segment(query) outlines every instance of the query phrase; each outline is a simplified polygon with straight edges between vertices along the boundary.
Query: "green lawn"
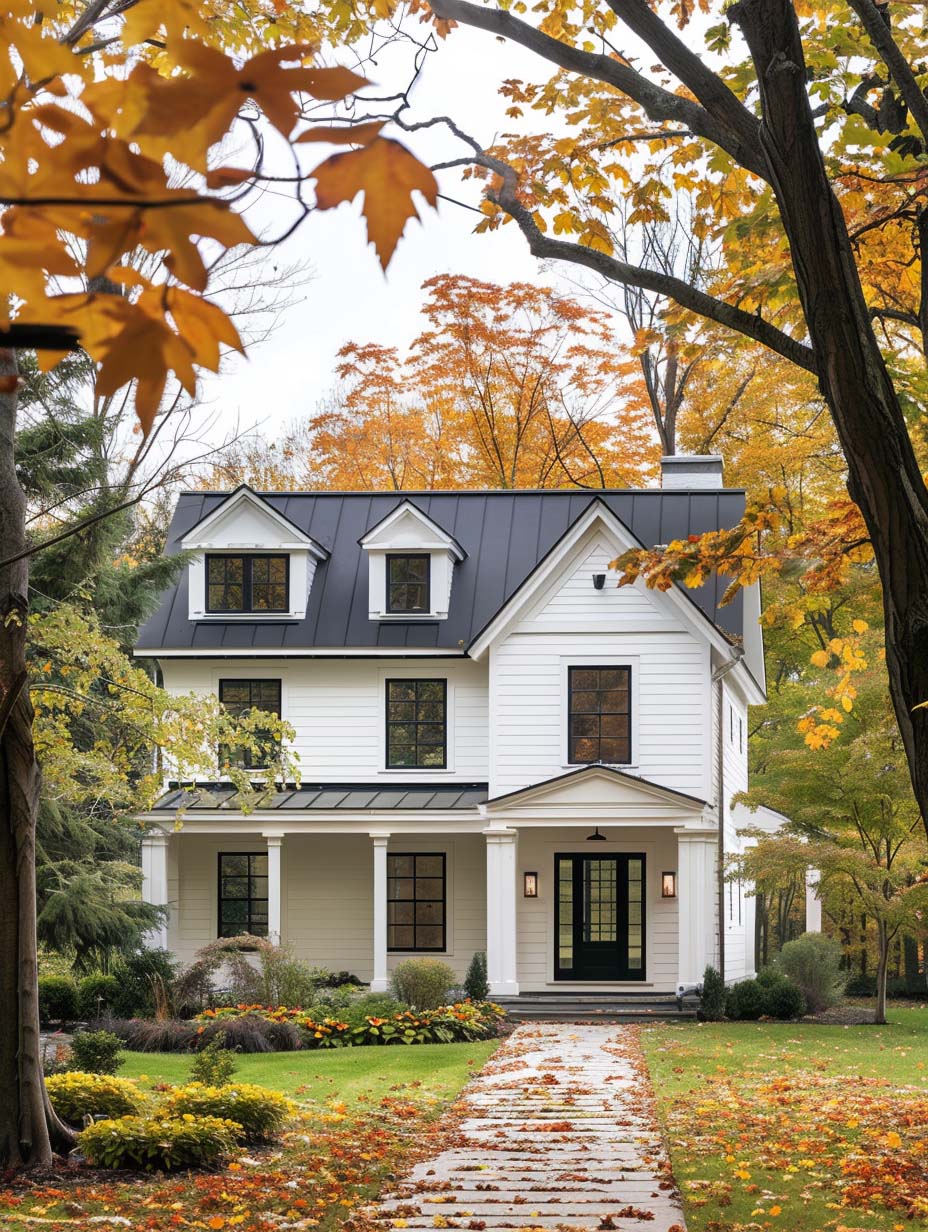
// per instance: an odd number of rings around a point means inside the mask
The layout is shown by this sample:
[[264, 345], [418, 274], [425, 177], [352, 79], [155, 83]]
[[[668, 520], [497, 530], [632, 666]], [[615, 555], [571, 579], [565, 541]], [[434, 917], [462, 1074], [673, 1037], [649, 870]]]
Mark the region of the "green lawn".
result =
[[[442, 1100], [453, 1096], [472, 1073], [477, 1071], [497, 1047], [497, 1041], [471, 1043], [376, 1047], [370, 1046], [315, 1051], [240, 1055], [236, 1059], [237, 1068], [233, 1081], [254, 1082], [306, 1101], [323, 1102], [335, 1099], [350, 1105], [360, 1099], [377, 1100], [399, 1086]], [[119, 1075], [140, 1080], [143, 1088], [166, 1082], [176, 1084], [188, 1081], [192, 1057], [184, 1054], [127, 1052]]]
[[888, 1027], [845, 1027], [808, 1024], [655, 1024], [641, 1032], [676, 1175], [684, 1196], [690, 1232], [728, 1232], [743, 1228], [783, 1228], [795, 1232], [818, 1232], [826, 1228], [891, 1232], [928, 1218], [928, 1008], [891, 1006]]

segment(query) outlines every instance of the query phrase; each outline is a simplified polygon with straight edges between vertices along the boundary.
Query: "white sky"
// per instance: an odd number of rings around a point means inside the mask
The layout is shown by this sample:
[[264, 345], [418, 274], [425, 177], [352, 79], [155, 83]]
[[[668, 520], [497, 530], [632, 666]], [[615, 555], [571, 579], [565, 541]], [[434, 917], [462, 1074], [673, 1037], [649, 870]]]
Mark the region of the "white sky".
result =
[[[346, 341], [375, 342], [404, 348], [420, 330], [421, 282], [438, 273], [460, 273], [491, 281], [534, 280], [557, 284], [556, 273], [543, 273], [512, 224], [492, 234], [473, 235], [477, 215], [442, 200], [437, 212], [423, 205], [423, 223], [409, 222], [385, 277], [373, 249], [366, 242], [359, 204], [310, 215], [287, 243], [271, 251], [270, 263], [310, 262], [316, 276], [296, 293], [299, 301], [287, 309], [273, 337], [257, 346], [247, 359], [231, 358], [220, 375], [204, 377], [202, 415], [218, 414], [217, 438], [234, 425], [273, 437], [275, 429], [316, 409], [320, 400], [334, 384], [335, 354]], [[484, 144], [513, 123], [504, 116], [506, 103], [497, 93], [498, 83], [508, 77], [546, 79], [551, 67], [525, 50], [462, 27], [429, 56], [414, 92], [415, 119], [447, 113]], [[460, 156], [466, 152], [444, 129], [438, 139], [392, 129], [385, 131], [411, 147], [422, 159], [435, 162]], [[442, 193], [477, 204], [479, 188], [461, 182], [459, 172], [451, 170], [438, 175]], [[259, 214], [248, 217], [253, 227], [268, 220], [277, 231], [288, 212], [286, 202], [266, 198]], [[376, 94], [397, 88], [397, 83], [378, 79]], [[409, 52], [404, 50], [401, 68], [408, 72]]]

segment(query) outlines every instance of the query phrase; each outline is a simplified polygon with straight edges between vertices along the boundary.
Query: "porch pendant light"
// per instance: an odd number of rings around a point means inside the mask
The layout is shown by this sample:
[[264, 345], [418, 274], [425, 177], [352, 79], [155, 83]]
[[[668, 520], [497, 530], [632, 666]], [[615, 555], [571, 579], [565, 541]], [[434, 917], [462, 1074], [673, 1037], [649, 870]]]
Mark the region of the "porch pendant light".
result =
[[605, 835], [601, 834], [597, 824], [597, 826], [593, 834], [587, 836], [587, 841], [608, 841]]

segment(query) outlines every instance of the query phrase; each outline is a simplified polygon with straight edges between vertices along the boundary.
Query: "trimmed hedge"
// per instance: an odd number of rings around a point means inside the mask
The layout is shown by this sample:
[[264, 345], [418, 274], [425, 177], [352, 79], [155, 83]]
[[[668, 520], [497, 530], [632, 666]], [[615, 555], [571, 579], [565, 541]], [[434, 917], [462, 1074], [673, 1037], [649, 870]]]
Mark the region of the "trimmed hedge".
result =
[[40, 976], [38, 980], [38, 995], [40, 1020], [44, 1023], [55, 1021], [64, 1024], [76, 1021], [78, 1014], [78, 988], [75, 980], [71, 976], [63, 975], [49, 974]]
[[138, 1113], [146, 1103], [146, 1097], [132, 1081], [109, 1075], [71, 1071], [66, 1073], [51, 1075], [46, 1078], [46, 1087], [52, 1107], [63, 1120], [72, 1125], [80, 1126], [86, 1117], [111, 1118]]
[[240, 1140], [252, 1143], [270, 1142], [282, 1129], [286, 1122], [296, 1112], [296, 1105], [281, 1094], [253, 1084], [242, 1083], [211, 1086], [200, 1083], [191, 1083], [183, 1087], [176, 1088], [166, 1095], [159, 1110], [171, 1118], [191, 1114], [198, 1117], [209, 1116], [236, 1123], [241, 1127]]
[[180, 1117], [153, 1116], [149, 1117], [131, 1116], [98, 1121], [87, 1127], [78, 1137], [79, 1148], [90, 1164], [110, 1168], [135, 1168], [146, 1171], [166, 1171], [217, 1164], [232, 1151], [242, 1132], [242, 1127], [237, 1122], [210, 1116], [199, 1117], [188, 1114]]

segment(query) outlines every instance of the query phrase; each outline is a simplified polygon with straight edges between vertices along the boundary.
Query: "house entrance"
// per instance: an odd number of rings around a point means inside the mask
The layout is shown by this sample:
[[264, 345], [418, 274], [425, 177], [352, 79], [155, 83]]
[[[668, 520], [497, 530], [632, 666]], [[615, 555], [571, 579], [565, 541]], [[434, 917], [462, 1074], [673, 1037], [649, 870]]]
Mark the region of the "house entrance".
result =
[[555, 978], [559, 980], [596, 981], [644, 980], [645, 976], [644, 913], [645, 855], [641, 854], [571, 854], [555, 855], [555, 883], [557, 888], [555, 922]]

